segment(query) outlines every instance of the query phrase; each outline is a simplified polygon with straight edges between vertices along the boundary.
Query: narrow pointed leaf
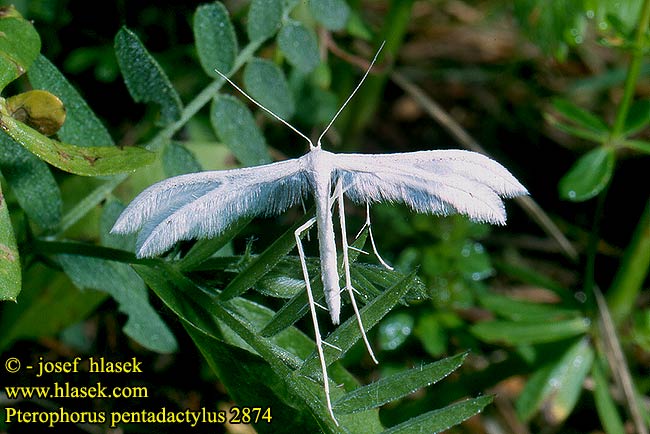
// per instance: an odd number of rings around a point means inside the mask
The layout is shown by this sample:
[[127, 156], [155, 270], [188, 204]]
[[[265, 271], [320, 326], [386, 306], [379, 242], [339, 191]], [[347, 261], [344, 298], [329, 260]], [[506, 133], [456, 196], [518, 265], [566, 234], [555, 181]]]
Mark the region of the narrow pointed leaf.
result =
[[271, 159], [267, 147], [266, 141], [259, 129], [250, 111], [240, 100], [229, 95], [219, 95], [213, 100], [210, 119], [216, 134], [221, 141], [225, 143], [239, 161], [245, 166], [252, 166], [270, 163]]
[[79, 93], [50, 61], [41, 55], [37, 58], [32, 67], [28, 72], [28, 78], [34, 88], [48, 91], [60, 98], [66, 110], [66, 120], [57, 134], [60, 140], [79, 146], [114, 146], [114, 142], [107, 130]]
[[626, 432], [615, 402], [612, 396], [608, 382], [600, 367], [599, 363], [595, 361], [592, 366], [591, 375], [594, 381], [594, 398], [597, 411], [601, 422], [606, 434], [623, 434]]
[[472, 326], [470, 330], [474, 335], [485, 342], [494, 343], [504, 343], [512, 345], [529, 344], [534, 344], [548, 342], [552, 342], [586, 333], [589, 330], [590, 324], [589, 320], [585, 318], [574, 318], [576, 319], [546, 322], [542, 322], [500, 321], [500, 320], [480, 322]]
[[15, 301], [21, 289], [21, 269], [19, 256], [13, 229], [4, 197], [0, 188], [0, 300], [11, 300]]
[[570, 125], [554, 116], [548, 113], [544, 113], [544, 118], [550, 125], [567, 134], [583, 139], [597, 143], [602, 143], [607, 140], [609, 133], [607, 132], [596, 132], [590, 129], [587, 129], [581, 126]]
[[558, 186], [560, 195], [563, 199], [574, 201], [585, 201], [595, 196], [603, 190], [610, 180], [614, 169], [615, 161], [615, 154], [614, 149], [607, 147], [599, 147], [592, 150], [580, 158], [564, 176], [560, 181]]
[[311, 12], [315, 19], [326, 28], [330, 30], [341, 30], [346, 24], [350, 13], [350, 9], [345, 0], [309, 0], [308, 5]]
[[29, 218], [42, 228], [47, 229], [52, 229], [59, 225], [62, 217], [62, 201], [60, 189], [46, 164], [6, 135], [2, 134], [0, 138], [0, 171], [4, 177], [17, 199], [19, 204]]
[[39, 133], [35, 130], [10, 117], [4, 113], [0, 113], [0, 123], [7, 134], [28, 150], [43, 160], [62, 170], [84, 176], [94, 176], [109, 175], [133, 171], [154, 162], [155, 154], [140, 148], [128, 147], [122, 149], [113, 146], [81, 147], [68, 144], [51, 139]]
[[182, 109], [182, 104], [180, 98], [170, 82], [167, 76], [155, 59], [150, 54], [136, 35], [126, 27], [122, 27], [118, 32], [115, 38], [115, 50], [119, 66], [129, 93], [136, 102], [154, 103], [159, 105], [161, 111], [159, 123], [163, 125], [167, 125], [179, 119]]
[[[364, 306], [360, 311], [365, 331], [369, 330], [381, 320], [400, 300], [416, 282], [415, 274], [410, 274], [391, 288], [387, 289], [379, 296]], [[323, 347], [326, 362], [330, 364], [340, 359], [361, 337], [357, 321], [355, 317], [353, 316], [340, 325], [336, 330], [331, 333], [325, 341], [334, 346], [334, 348], [329, 345]], [[319, 361], [315, 351], [305, 362], [300, 369], [301, 374], [310, 376], [315, 374], [320, 371]]]
[[383, 434], [420, 434], [437, 433], [442, 432], [460, 423], [481, 412], [486, 406], [492, 402], [494, 396], [484, 396], [482, 397], [465, 400], [434, 411], [430, 411], [391, 428], [383, 432]]
[[227, 10], [219, 1], [199, 6], [194, 14], [193, 29], [196, 47], [201, 65], [208, 76], [215, 78], [220, 77], [215, 71], [215, 68], [224, 74], [229, 73], [233, 67], [238, 50], [236, 35]]
[[244, 85], [249, 94], [258, 102], [284, 120], [290, 119], [294, 112], [295, 106], [293, 98], [287, 80], [282, 71], [276, 64], [269, 60], [257, 58], [253, 58], [247, 65], [244, 71]]
[[278, 44], [280, 49], [284, 54], [289, 62], [296, 68], [305, 73], [311, 72], [320, 62], [318, 43], [315, 35], [300, 22], [291, 22], [283, 26], [278, 35]]
[[250, 6], [248, 14], [247, 32], [250, 41], [254, 41], [267, 39], [274, 35], [280, 27], [282, 16], [282, 0], [252, 0]]
[[579, 316], [580, 311], [566, 308], [553, 304], [536, 303], [513, 299], [513, 298], [492, 293], [487, 293], [479, 296], [480, 303], [491, 312], [514, 321], [524, 321], [533, 322], [538, 321], [542, 322]]
[[[391, 402], [410, 394], [421, 388], [436, 383], [450, 374], [463, 364], [468, 353], [463, 353], [443, 360], [392, 375], [365, 386], [360, 387], [348, 393], [339, 399], [332, 405], [337, 413], [352, 413], [365, 410]], [[372, 400], [367, 399], [372, 396]]]
[[650, 154], [650, 142], [645, 141], [641, 140], [627, 140], [623, 142], [623, 146], [646, 154]]
[[605, 133], [609, 131], [608, 125], [599, 117], [579, 107], [567, 100], [558, 98], [553, 101], [553, 107], [562, 115], [573, 122], [577, 125], [592, 131], [601, 133]]
[[40, 51], [41, 43], [40, 38], [32, 23], [24, 19], [13, 6], [2, 6], [0, 9], [0, 41], [0, 92], [8, 84], [26, 72], [31, 66]]

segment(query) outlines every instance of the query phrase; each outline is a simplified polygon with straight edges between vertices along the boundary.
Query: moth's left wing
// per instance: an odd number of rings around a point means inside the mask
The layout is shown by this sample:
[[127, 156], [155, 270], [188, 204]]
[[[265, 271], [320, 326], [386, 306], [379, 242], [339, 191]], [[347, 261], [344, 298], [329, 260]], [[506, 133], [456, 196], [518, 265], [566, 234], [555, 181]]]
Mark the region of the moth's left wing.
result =
[[118, 219], [111, 232], [118, 233], [139, 232], [136, 245], [136, 253], [138, 257], [154, 256], [165, 251], [178, 241], [196, 238], [206, 238], [218, 235], [240, 218], [247, 217], [277, 215], [296, 203], [309, 190], [300, 159], [293, 159], [261, 166], [230, 170], [194, 173], [170, 178], [149, 187], [131, 202]]
[[354, 201], [360, 203], [367, 203], [387, 201], [404, 203], [417, 212], [446, 215], [453, 213], [461, 213], [477, 221], [504, 224], [506, 220], [505, 209], [501, 198], [527, 194], [527, 190], [500, 164], [481, 154], [459, 150], [435, 150], [396, 154], [336, 154], [334, 176], [342, 177], [345, 194]]

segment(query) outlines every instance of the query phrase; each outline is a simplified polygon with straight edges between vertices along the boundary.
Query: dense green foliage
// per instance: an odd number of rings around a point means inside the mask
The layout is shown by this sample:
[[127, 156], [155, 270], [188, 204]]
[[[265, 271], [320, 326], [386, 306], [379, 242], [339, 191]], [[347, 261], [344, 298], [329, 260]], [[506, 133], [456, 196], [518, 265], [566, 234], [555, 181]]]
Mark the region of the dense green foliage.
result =
[[[649, 424], [650, 314], [647, 277], [650, 266], [650, 192], [645, 181], [650, 150], [650, 95], [647, 88], [650, 0], [620, 3], [612, 0], [385, 2], [343, 1], [254, 0], [197, 4], [174, 10], [175, 4], [125, 5], [104, 15], [111, 28], [88, 31], [83, 8], [26, 1], [0, 11], [0, 300], [0, 352], [35, 359], [56, 343], [61, 359], [72, 354], [120, 356], [132, 353], [154, 364], [169, 364], [147, 380], [174, 391], [158, 398], [166, 406], [188, 407], [169, 398], [197, 389], [203, 394], [201, 405], [216, 409], [218, 402], [273, 408], [273, 424], [257, 423], [258, 432], [477, 432], [489, 423], [505, 432], [623, 432], [625, 422], [645, 433]], [[372, 257], [351, 250], [353, 284], [360, 294], [361, 313], [381, 365], [371, 365], [349, 306], [344, 306], [342, 324], [325, 331], [334, 410], [342, 426], [336, 427], [327, 412], [293, 231], [314, 213], [294, 210], [276, 219], [241, 221], [214, 239], [183, 242], [157, 259], [139, 259], [133, 254], [135, 239], [109, 232], [127, 202], [155, 181], [188, 172], [258, 165], [304, 154], [306, 143], [229, 87], [215, 69], [230, 77], [258, 101], [311, 136], [322, 130], [355, 86], [374, 51], [385, 40], [387, 45], [374, 72], [325, 139], [331, 151], [402, 152], [423, 149], [483, 146], [529, 187], [533, 197], [509, 204], [510, 226], [493, 229], [458, 216], [438, 217], [411, 214], [404, 208], [381, 204], [372, 211], [378, 249], [397, 269], [389, 272]], [[317, 301], [323, 301], [314, 236], [306, 242]], [[193, 368], [209, 366], [189, 384], [166, 385], [191, 360]], [[348, 226], [361, 228], [364, 210], [351, 208]], [[371, 251], [365, 230], [354, 242], [354, 248]], [[218, 382], [226, 388], [218, 393], [204, 387]], [[93, 41], [83, 35], [107, 32]], [[83, 327], [95, 330], [89, 339]]]

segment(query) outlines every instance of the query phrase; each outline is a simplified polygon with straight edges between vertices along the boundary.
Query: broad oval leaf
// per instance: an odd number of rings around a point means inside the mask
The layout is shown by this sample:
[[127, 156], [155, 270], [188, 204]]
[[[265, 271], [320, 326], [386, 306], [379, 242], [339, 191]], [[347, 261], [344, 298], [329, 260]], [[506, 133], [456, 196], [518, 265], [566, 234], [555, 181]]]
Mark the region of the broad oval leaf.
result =
[[282, 18], [282, 0], [252, 0], [250, 6], [248, 14], [247, 32], [250, 41], [264, 40], [274, 35], [280, 27]]
[[66, 111], [66, 119], [58, 134], [60, 140], [80, 146], [114, 146], [114, 142], [107, 130], [79, 93], [50, 61], [41, 55], [36, 60], [27, 74], [31, 84], [36, 89], [46, 90], [61, 99]]
[[162, 155], [162, 163], [165, 176], [171, 177], [188, 173], [198, 172], [203, 169], [192, 152], [188, 150], [185, 146], [175, 142], [170, 142], [164, 149]]
[[193, 29], [196, 47], [201, 65], [208, 76], [215, 78], [219, 77], [215, 69], [227, 75], [233, 67], [238, 50], [236, 35], [227, 10], [221, 2], [216, 2], [199, 6], [194, 14]]
[[553, 102], [553, 107], [562, 115], [576, 124], [589, 130], [601, 133], [607, 133], [609, 129], [608, 125], [599, 117], [577, 106], [571, 102], [557, 97]]
[[213, 101], [211, 109], [211, 119], [212, 125], [219, 139], [226, 144], [240, 162], [246, 166], [251, 166], [269, 163], [271, 159], [267, 149], [267, 144], [250, 111], [240, 100], [228, 95], [219, 95]]
[[533, 344], [552, 342], [583, 334], [589, 330], [590, 322], [587, 318], [575, 318], [575, 319], [545, 322], [524, 322], [504, 321], [498, 320], [481, 322], [472, 326], [470, 330], [474, 335], [485, 342], [494, 343], [504, 343], [512, 345]]
[[635, 102], [630, 106], [622, 132], [625, 136], [634, 134], [640, 131], [650, 123], [650, 99], [644, 99]]
[[284, 120], [288, 120], [293, 115], [295, 108], [294, 100], [285, 76], [281, 69], [274, 63], [266, 59], [254, 58], [247, 65], [244, 71], [244, 85], [252, 97], [258, 102]]
[[136, 102], [151, 102], [159, 105], [161, 112], [159, 124], [164, 125], [169, 124], [179, 119], [182, 111], [182, 104], [180, 98], [170, 82], [167, 76], [160, 66], [147, 50], [137, 36], [126, 27], [122, 27], [118, 32], [115, 38], [115, 47], [117, 60], [129, 93]]
[[13, 6], [1, 6], [0, 11], [0, 53], [0, 91], [4, 89], [6, 85], [20, 76], [28, 70], [40, 52], [41, 42], [38, 34], [31, 23], [23, 18]]
[[578, 159], [578, 160], [559, 182], [558, 187], [561, 198], [573, 201], [585, 201], [595, 196], [603, 190], [610, 180], [614, 169], [615, 161], [615, 153], [614, 149], [607, 147], [599, 147], [592, 150]]
[[21, 269], [18, 250], [16, 244], [14, 233], [6, 203], [0, 187], [0, 300], [8, 300], [15, 301], [21, 289]]
[[326, 28], [330, 30], [341, 30], [346, 25], [350, 12], [350, 8], [344, 0], [309, 0], [308, 5], [313, 17]]
[[35, 130], [10, 117], [6, 112], [1, 112], [0, 117], [0, 124], [5, 132], [17, 142], [35, 155], [56, 167], [68, 172], [86, 176], [94, 176], [109, 175], [133, 171], [151, 163], [155, 160], [155, 154], [140, 148], [132, 147], [127, 147], [123, 149], [114, 146], [90, 147], [80, 147], [53, 140], [39, 133]]
[[47, 165], [37, 157], [25, 149], [5, 134], [0, 134], [0, 170], [17, 199], [19, 204], [29, 218], [39, 226], [46, 229], [52, 229], [59, 225], [62, 215], [62, 202], [61, 193], [58, 186]]
[[[333, 406], [336, 411], [344, 414], [357, 412], [380, 406], [396, 400], [416, 391], [420, 388], [425, 387], [438, 382], [453, 372], [462, 365], [468, 353], [463, 353], [427, 365], [418, 367], [386, 377], [368, 385], [360, 387], [348, 393], [336, 401]], [[373, 399], [369, 400], [370, 395]]]
[[437, 410], [431, 411], [408, 420], [383, 432], [382, 434], [402, 434], [425, 433], [437, 433], [442, 432], [460, 423], [481, 412], [486, 406], [492, 402], [494, 396], [484, 396], [476, 398], [462, 401]]
[[320, 62], [317, 38], [312, 32], [299, 22], [293, 22], [284, 25], [278, 35], [278, 46], [292, 65], [301, 71], [307, 73], [313, 70]]

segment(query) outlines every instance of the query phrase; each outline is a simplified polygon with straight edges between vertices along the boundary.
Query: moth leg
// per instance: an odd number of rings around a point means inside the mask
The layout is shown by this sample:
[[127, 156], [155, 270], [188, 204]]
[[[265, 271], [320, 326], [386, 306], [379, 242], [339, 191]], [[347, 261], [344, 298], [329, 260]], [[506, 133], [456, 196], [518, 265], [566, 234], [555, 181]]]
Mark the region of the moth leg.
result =
[[357, 291], [352, 287], [348, 250], [349, 249], [347, 241], [346, 227], [343, 196], [342, 181], [340, 177], [337, 182], [338, 202], [342, 244], [343, 260], [345, 275], [345, 288], [348, 290], [351, 302], [360, 331], [368, 352], [375, 364], [379, 364], [371, 347], [365, 332], [361, 317], [354, 297], [354, 291]]
[[330, 397], [329, 380], [326, 363], [323, 350], [323, 344], [317, 319], [316, 308], [316, 303], [313, 296], [303, 247], [301, 239], [302, 233], [309, 230], [316, 222], [316, 218], [311, 218], [304, 224], [297, 229], [294, 234], [299, 255], [308, 298], [309, 305], [313, 323], [316, 345], [322, 372], [324, 389], [328, 411], [335, 424], [339, 426], [337, 419], [334, 415]]
[[383, 260], [376, 247], [372, 230], [370, 218], [370, 205], [367, 201], [366, 206], [366, 220], [364, 224], [359, 231], [355, 237], [356, 240], [361, 234], [363, 230], [367, 228], [373, 252], [381, 264], [387, 269], [391, 271], [395, 269]]

